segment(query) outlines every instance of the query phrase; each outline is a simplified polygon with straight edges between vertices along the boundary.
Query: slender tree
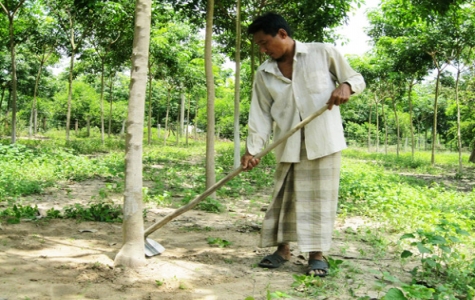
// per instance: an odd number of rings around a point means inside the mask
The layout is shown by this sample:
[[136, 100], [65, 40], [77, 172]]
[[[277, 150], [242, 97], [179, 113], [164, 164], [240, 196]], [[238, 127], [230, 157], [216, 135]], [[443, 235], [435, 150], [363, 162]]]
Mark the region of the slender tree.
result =
[[11, 60], [11, 79], [12, 111], [12, 119], [11, 142], [12, 144], [16, 143], [16, 126], [17, 104], [17, 74], [15, 52], [15, 48], [16, 44], [15, 42], [14, 25], [15, 17], [22, 6], [26, 0], [19, 0], [21, 1], [5, 2], [6, 3], [0, 2], [0, 5], [3, 11], [8, 17], [8, 23], [10, 43], [9, 44]]
[[124, 221], [123, 226], [124, 242], [121, 249], [115, 258], [114, 265], [124, 265], [130, 268], [137, 268], [145, 264], [144, 247], [144, 232], [142, 212], [143, 208], [142, 193], [143, 180], [142, 177], [142, 165], [143, 131], [145, 100], [147, 80], [147, 68], [150, 38], [151, 16], [151, 0], [136, 0], [136, 6], [134, 30], [134, 35], [129, 103], [127, 126], [126, 151], [126, 167], [124, 201]]
[[[207, 91], [207, 126], [206, 149], [206, 187], [209, 188], [214, 185], [216, 181], [214, 156], [215, 156], [214, 150], [215, 126], [214, 104], [215, 98], [215, 92], [212, 57], [212, 33], [214, 9], [214, 0], [208, 0], [207, 8], [206, 21], [205, 47], [204, 51], [205, 55], [205, 67]], [[215, 193], [214, 192], [210, 197], [215, 198]]]

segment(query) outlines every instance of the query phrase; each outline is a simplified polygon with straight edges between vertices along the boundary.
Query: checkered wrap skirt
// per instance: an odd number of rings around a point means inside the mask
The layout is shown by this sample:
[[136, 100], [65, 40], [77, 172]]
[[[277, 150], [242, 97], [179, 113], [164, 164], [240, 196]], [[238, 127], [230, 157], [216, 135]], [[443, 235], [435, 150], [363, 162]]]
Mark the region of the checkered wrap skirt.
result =
[[341, 159], [341, 151], [315, 160], [307, 160], [304, 141], [302, 143], [299, 163], [279, 163], [276, 170], [274, 192], [271, 204], [267, 211], [262, 225], [260, 247], [276, 246], [283, 243], [297, 242], [299, 250], [303, 252], [320, 251], [325, 252], [330, 250], [333, 230], [337, 209]]

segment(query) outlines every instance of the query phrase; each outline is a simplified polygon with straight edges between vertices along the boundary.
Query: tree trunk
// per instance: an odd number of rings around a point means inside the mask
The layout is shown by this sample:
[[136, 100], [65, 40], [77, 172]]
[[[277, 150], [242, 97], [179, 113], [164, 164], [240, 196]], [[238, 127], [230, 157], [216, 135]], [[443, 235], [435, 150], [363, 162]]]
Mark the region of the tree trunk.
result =
[[2, 90], [2, 93], [0, 99], [0, 121], [1, 119], [1, 115], [3, 102], [5, 94], [6, 87], [5, 86]]
[[70, 61], [70, 66], [68, 84], [68, 100], [67, 107], [66, 128], [66, 141], [70, 141], [70, 125], [71, 113], [72, 97], [73, 75], [73, 71], [75, 54], [74, 35], [74, 29], [72, 24], [71, 26], [71, 41], [72, 51]]
[[199, 101], [199, 97], [200, 96], [196, 95], [196, 99], [195, 114], [194, 131], [194, 139], [197, 140], [198, 140], [197, 129], [198, 131], [198, 120], [197, 115], [198, 117], [198, 112], [199, 104], [198, 106]]
[[399, 157], [400, 145], [400, 127], [397, 110], [396, 104], [396, 100], [397, 99], [393, 98], [392, 102], [395, 119], [396, 125], [396, 157]]
[[475, 144], [474, 142], [471, 154], [469, 158], [469, 162], [474, 163], [475, 163]]
[[37, 116], [37, 95], [39, 83], [41, 76], [43, 66], [47, 58], [45, 60], [44, 55], [43, 57], [40, 61], [40, 64], [37, 75], [35, 79], [35, 85], [33, 95], [33, 99], [30, 118], [29, 131], [29, 135], [31, 138], [31, 136], [36, 134], [37, 122], [36, 124]]
[[241, 34], [241, 0], [237, 0], [236, 13], [236, 38], [235, 61], [235, 86], [234, 109], [234, 169], [238, 168], [240, 165], [240, 158], [241, 154], [240, 143], [240, 83], [240, 68]]
[[411, 95], [412, 93], [413, 84], [412, 79], [409, 86], [408, 94], [409, 108], [409, 120], [410, 124], [411, 144], [411, 156], [414, 161], [415, 153], [415, 139], [414, 135], [413, 116], [413, 104]]
[[152, 115], [152, 81], [153, 81], [151, 68], [150, 59], [148, 62], [148, 71], [149, 75], [148, 82], [149, 86], [148, 93], [149, 94], [148, 101], [148, 121], [147, 126], [148, 130], [147, 137], [147, 141], [148, 145], [151, 145], [151, 141], [152, 137], [151, 133], [152, 125], [151, 119]]
[[434, 101], [433, 112], [434, 116], [433, 120], [432, 137], [432, 146], [431, 157], [431, 161], [432, 167], [435, 163], [435, 153], [436, 143], [437, 137], [436, 139], [437, 133], [437, 117], [438, 103], [438, 99], [440, 80], [440, 75], [441, 73], [439, 69], [437, 74], [436, 81], [436, 87]]
[[16, 63], [15, 52], [14, 29], [14, 13], [11, 14], [6, 11], [9, 21], [9, 25], [10, 47], [11, 63], [12, 73], [11, 78], [12, 82], [12, 86], [11, 90], [12, 100], [11, 104], [12, 112], [11, 137], [11, 143], [14, 144], [16, 143], [16, 124], [17, 102], [17, 84]]
[[167, 98], [167, 105], [165, 121], [164, 134], [164, 146], [166, 146], [167, 137], [168, 125], [168, 121], [170, 106], [170, 98], [171, 88], [168, 89]]
[[181, 138], [183, 136], [184, 130], [184, 125], [185, 107], [185, 94], [182, 90], [181, 95], [180, 112], [179, 122], [180, 126], [180, 133], [178, 134]]
[[388, 130], [387, 121], [385, 116], [384, 105], [384, 99], [381, 100], [382, 112], [382, 117], [385, 130], [385, 139], [384, 144], [385, 154], [389, 153], [388, 152]]
[[461, 72], [459, 68], [457, 71], [455, 87], [455, 95], [457, 111], [457, 142], [458, 146], [459, 162], [459, 174], [460, 172], [461, 174], [463, 165], [462, 164], [462, 149], [461, 128], [461, 113], [460, 109], [459, 92], [459, 81]]
[[188, 131], [190, 124], [190, 118], [191, 100], [191, 96], [189, 93], [187, 108], [187, 117], [186, 134], [186, 146], [188, 146], [189, 130]]
[[149, 49], [151, 18], [151, 0], [136, 0], [135, 23], [132, 62], [132, 70], [128, 110], [126, 149], [125, 164], [126, 162], [125, 175], [124, 208], [124, 217], [123, 226], [124, 244], [115, 258], [114, 266], [122, 265], [134, 269], [145, 265], [144, 244], [144, 236], [143, 211], [142, 190], [143, 184], [142, 169], [143, 129], [146, 87], [147, 81], [147, 66]]
[[368, 152], [372, 151], [371, 150], [371, 125], [372, 109], [372, 105], [369, 105], [369, 109], [368, 126], [368, 135], [367, 144]]
[[112, 131], [112, 121], [113, 103], [113, 80], [115, 76], [115, 71], [113, 72], [111, 72], [110, 76], [109, 95], [110, 102], [109, 113], [108, 135], [109, 139], [110, 138]]
[[104, 59], [105, 58], [101, 57], [101, 87], [100, 100], [101, 128], [101, 141], [104, 146], [105, 134], [104, 115], [104, 105], [103, 101], [104, 91], [104, 72], [105, 68], [104, 66], [105, 64]]
[[378, 98], [376, 94], [375, 95], [375, 104], [376, 122], [376, 152], [379, 152], [379, 146], [380, 142], [379, 133], [379, 115], [378, 102], [380, 102], [376, 99]]
[[[207, 124], [206, 157], [206, 188], [209, 188], [215, 184], [216, 180], [215, 172], [214, 149], [214, 142], [215, 120], [214, 106], [215, 94], [214, 79], [212, 67], [212, 33], [214, 9], [214, 0], [208, 0], [207, 3], [206, 29], [205, 40], [205, 67], [207, 91]], [[215, 199], [215, 193], [211, 193], [210, 197]]]

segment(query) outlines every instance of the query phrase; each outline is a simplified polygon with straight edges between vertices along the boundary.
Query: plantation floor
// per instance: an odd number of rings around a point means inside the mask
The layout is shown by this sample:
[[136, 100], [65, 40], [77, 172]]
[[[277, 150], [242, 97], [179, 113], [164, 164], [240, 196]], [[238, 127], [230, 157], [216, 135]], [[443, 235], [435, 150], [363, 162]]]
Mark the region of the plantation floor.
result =
[[[226, 203], [227, 211], [218, 215], [195, 210], [187, 212], [151, 235], [167, 249], [162, 255], [147, 259], [147, 265], [136, 271], [113, 267], [114, 257], [121, 247], [122, 233], [120, 224], [55, 219], [0, 225], [0, 300], [33, 299], [175, 299], [210, 299], [243, 300], [247, 297], [251, 299], [267, 299], [267, 293], [285, 293], [292, 299], [356, 299], [363, 296], [381, 298], [377, 282], [386, 271], [404, 281], [411, 277], [402, 268], [398, 258], [400, 251], [392, 250], [393, 243], [378, 248], [377, 237], [372, 233], [365, 234], [368, 228], [376, 229], [382, 224], [371, 224], [359, 218], [339, 218], [336, 228], [333, 250], [325, 255], [342, 262], [335, 274], [313, 284], [312, 291], [319, 291], [317, 296], [309, 296], [304, 285], [291, 287], [295, 281], [294, 274], [300, 275], [305, 273], [306, 261], [293, 244], [293, 258], [278, 270], [269, 270], [256, 267], [260, 259], [275, 250], [257, 248], [259, 224], [269, 197], [263, 194], [261, 204], [243, 199]], [[36, 204], [43, 210], [52, 207], [60, 208], [73, 203], [88, 203], [106, 183], [97, 180], [78, 183], [63, 184], [59, 189], [53, 189], [48, 193], [23, 200], [23, 205]], [[173, 210], [171, 208], [149, 208], [146, 219], [146, 228]], [[231, 241], [231, 246], [221, 248], [207, 243], [209, 237]], [[122, 200], [120, 195], [115, 195], [112, 200], [118, 203]]]

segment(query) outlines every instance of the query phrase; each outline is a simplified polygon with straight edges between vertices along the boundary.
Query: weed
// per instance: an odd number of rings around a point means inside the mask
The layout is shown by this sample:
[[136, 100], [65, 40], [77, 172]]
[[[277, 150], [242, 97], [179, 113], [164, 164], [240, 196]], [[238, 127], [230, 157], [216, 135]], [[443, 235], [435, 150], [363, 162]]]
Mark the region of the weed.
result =
[[77, 203], [72, 206], [67, 206], [64, 210], [64, 217], [69, 218], [76, 219], [82, 221], [89, 221], [112, 222], [122, 222], [122, 210], [121, 206], [112, 204], [113, 203], [98, 202], [100, 203], [90, 203], [89, 207], [85, 207]]
[[[417, 266], [411, 271], [414, 281], [423, 283], [427, 286], [432, 288], [434, 294], [438, 299], [453, 298], [473, 298], [475, 295], [475, 277], [472, 275], [475, 270], [475, 260], [467, 264], [466, 258], [466, 254], [460, 250], [461, 238], [469, 235], [468, 232], [462, 229], [459, 224], [442, 219], [435, 227], [435, 230], [430, 231], [419, 229], [412, 233], [407, 233], [401, 236], [401, 240], [411, 240], [410, 245], [415, 249], [405, 250], [401, 253], [401, 258], [407, 258], [415, 255], [413, 251], [417, 249], [421, 264]], [[416, 293], [420, 292], [420, 288], [404, 291], [409, 293], [413, 292]]]
[[232, 243], [232, 242], [219, 238], [208, 237], [207, 240], [208, 244], [211, 245], [216, 245], [221, 248], [227, 247], [233, 244]]
[[20, 223], [21, 219], [25, 219], [36, 220], [37, 216], [39, 216], [38, 206], [31, 207], [33, 206], [28, 206], [16, 205], [16, 204], [11, 207], [7, 208], [0, 212], [0, 217], [4, 219], [7, 223], [12, 224], [16, 224]]
[[156, 286], [159, 287], [163, 285], [164, 285], [164, 281], [162, 280], [155, 280]]

